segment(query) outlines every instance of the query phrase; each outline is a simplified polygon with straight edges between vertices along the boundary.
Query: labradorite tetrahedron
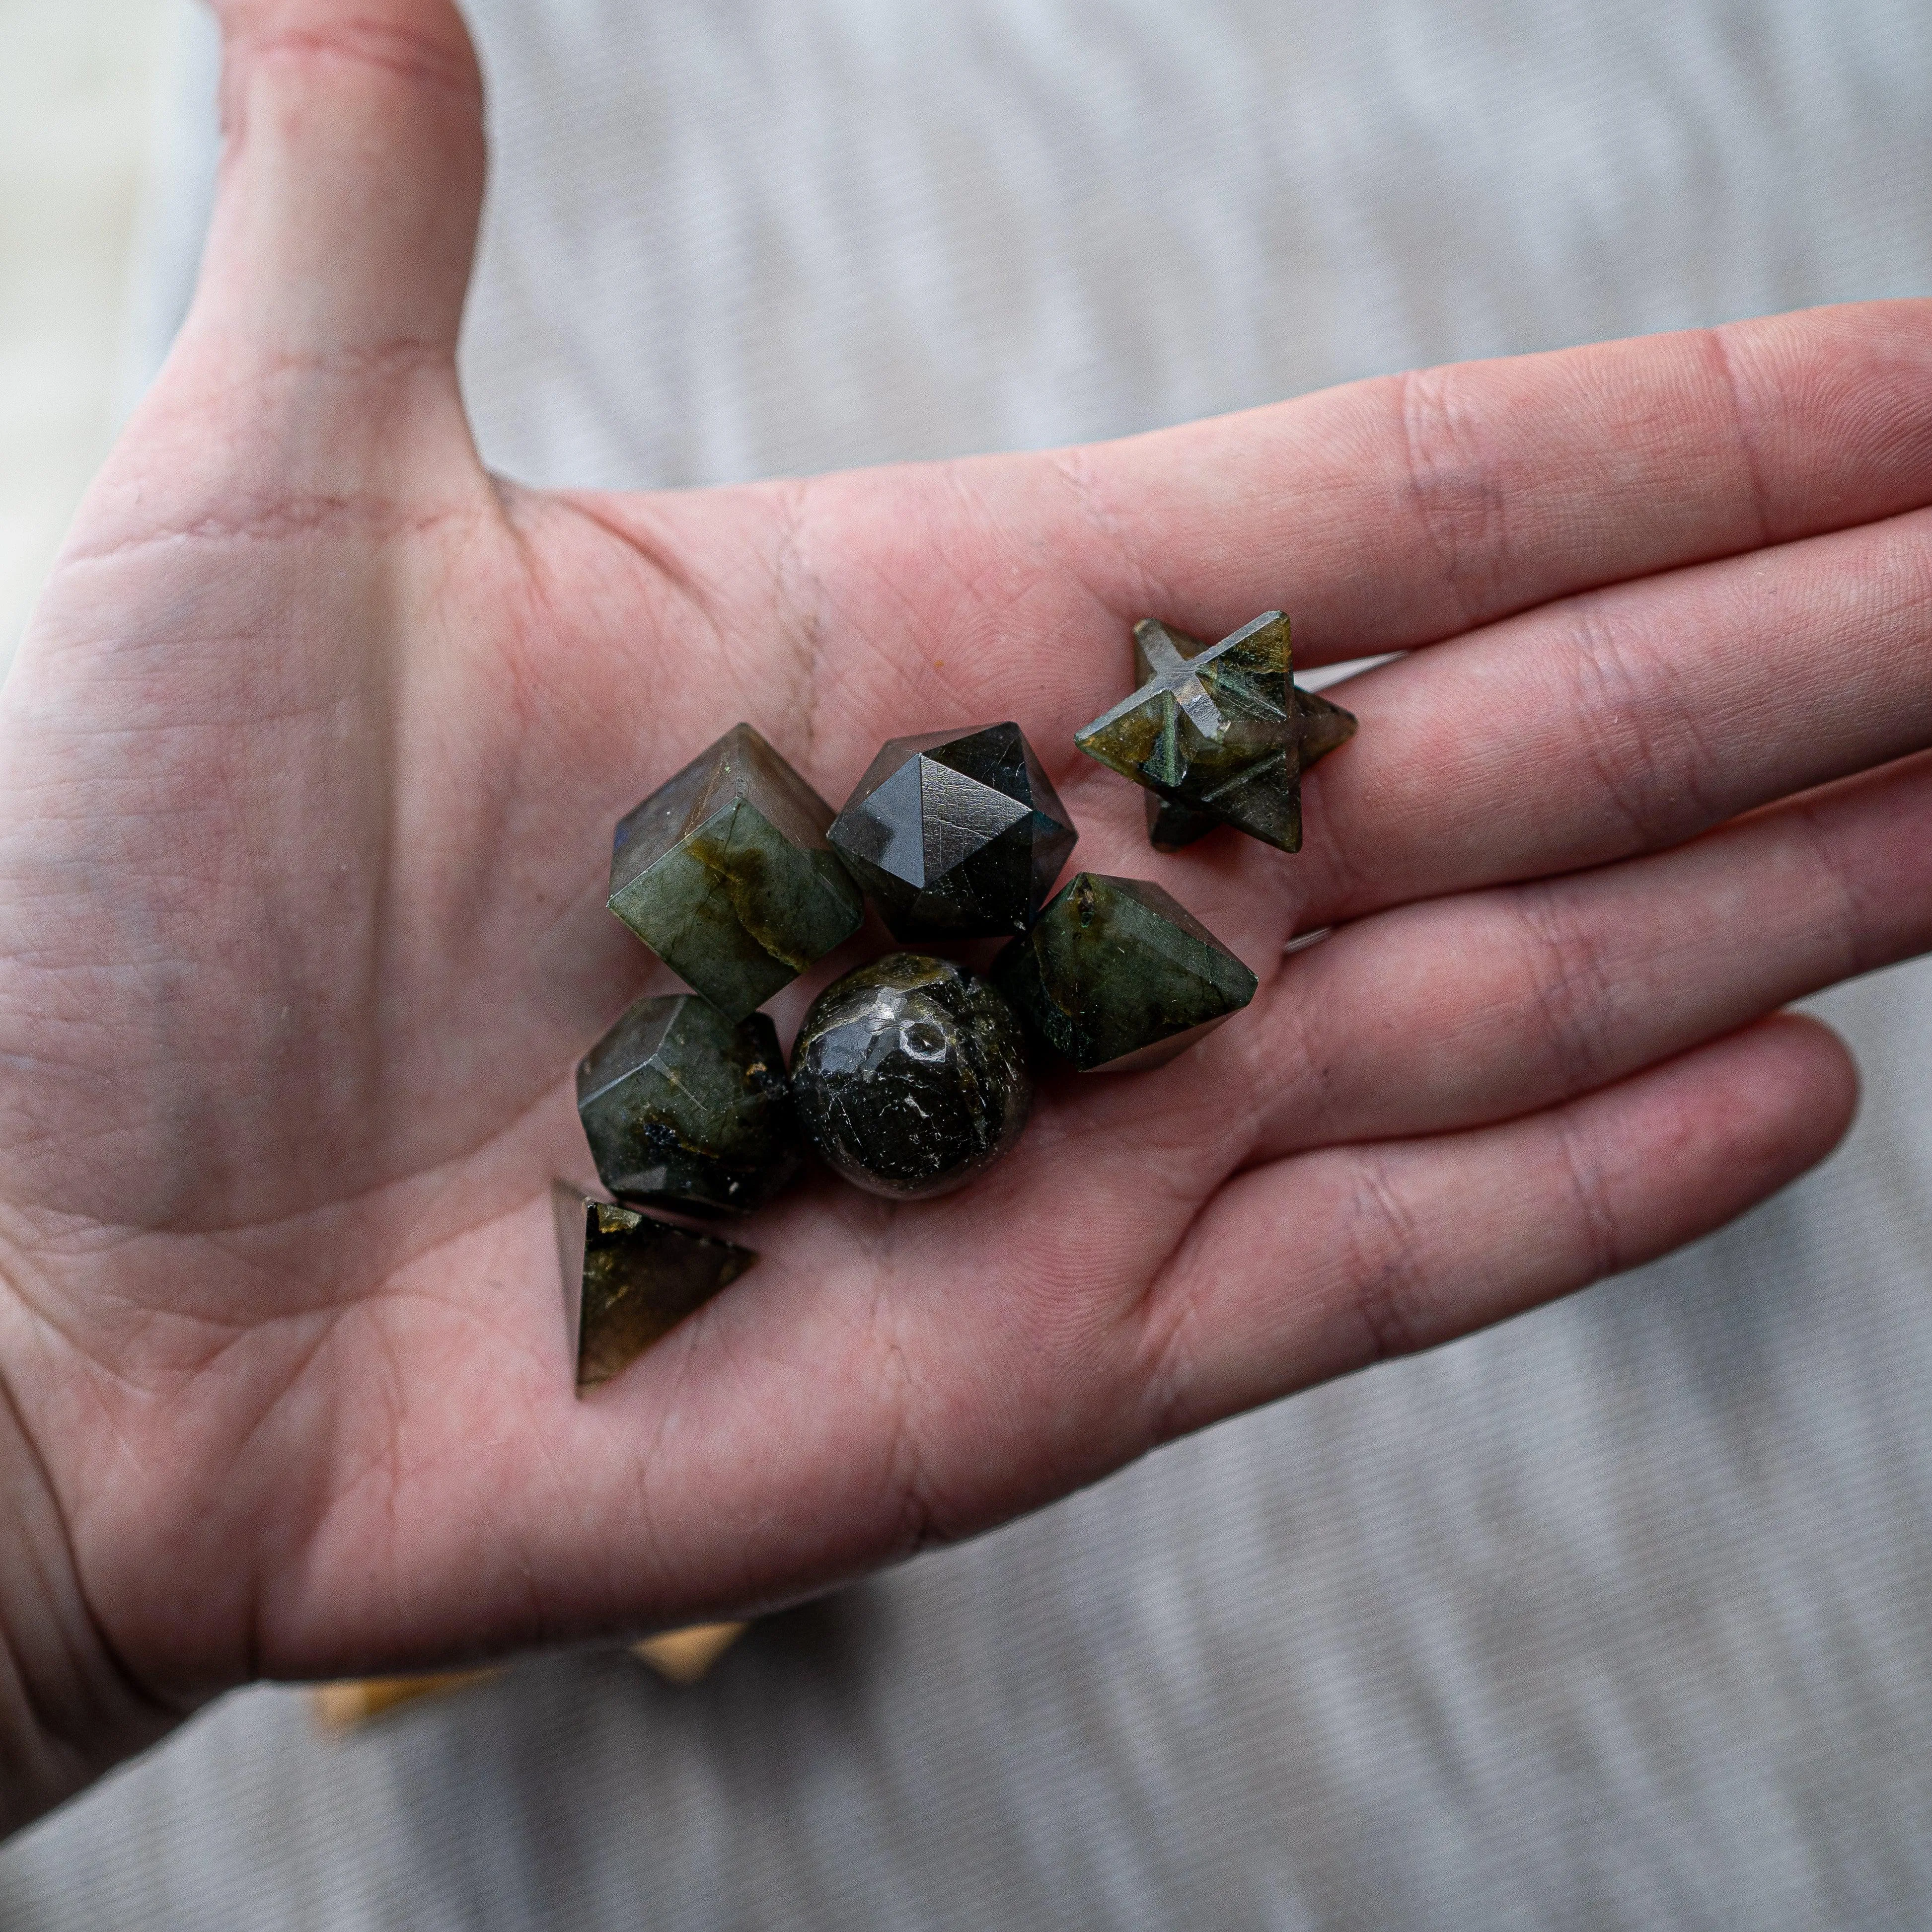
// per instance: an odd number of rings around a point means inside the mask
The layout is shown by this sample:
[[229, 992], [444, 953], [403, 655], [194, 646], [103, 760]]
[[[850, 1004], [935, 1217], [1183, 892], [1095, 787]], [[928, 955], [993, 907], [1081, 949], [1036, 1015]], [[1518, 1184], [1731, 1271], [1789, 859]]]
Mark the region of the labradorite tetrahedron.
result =
[[[1298, 768], [1295, 775], [1298, 823], [1299, 776], [1354, 734], [1358, 722], [1353, 715], [1320, 694], [1303, 691], [1289, 684], [1288, 694], [1293, 713]], [[1143, 688], [1171, 669], [1176, 660], [1196, 660], [1211, 646], [1156, 620], [1143, 620], [1134, 627], [1134, 657], [1136, 686]], [[1158, 850], [1172, 851], [1188, 845], [1226, 821], [1214, 811], [1182, 803], [1151, 790], [1146, 801], [1150, 842]]]
[[749, 724], [739, 724], [621, 820], [614, 838], [609, 908], [680, 976], [734, 1021], [742, 1018], [855, 931], [863, 919], [862, 897], [825, 842], [832, 809]]
[[758, 1012], [734, 1024], [708, 1001], [693, 994], [644, 998], [632, 1006], [590, 1051], [577, 1070], [578, 1113], [604, 1185], [621, 1199], [656, 1201], [700, 1212], [751, 1210], [774, 1195], [795, 1172], [801, 1154], [782, 1058], [771, 1019]]
[[1046, 1045], [1083, 1070], [1130, 1070], [1158, 1066], [1194, 1044], [1252, 999], [1256, 976], [1166, 891], [1151, 882], [1082, 873], [1061, 890], [1028, 933], [1001, 950], [989, 976]]
[[596, 1201], [560, 1184], [554, 1192], [570, 1348], [580, 1390], [609, 1378], [752, 1264], [758, 1258], [754, 1250], [692, 1232], [617, 1204]]
[[1078, 836], [1020, 727], [1010, 722], [962, 732], [941, 732], [889, 740], [874, 760], [829, 831], [830, 842], [877, 904], [893, 935], [903, 940], [1001, 935], [1023, 932], [1046, 899]]

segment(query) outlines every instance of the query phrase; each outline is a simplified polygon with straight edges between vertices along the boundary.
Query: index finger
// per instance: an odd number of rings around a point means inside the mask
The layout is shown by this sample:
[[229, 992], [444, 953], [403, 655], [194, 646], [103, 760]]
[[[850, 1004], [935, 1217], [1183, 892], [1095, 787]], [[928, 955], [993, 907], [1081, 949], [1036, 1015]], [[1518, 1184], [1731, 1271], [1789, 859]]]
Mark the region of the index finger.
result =
[[1298, 664], [1416, 647], [1558, 596], [1894, 514], [1932, 502], [1932, 301], [1864, 304], [1370, 380], [1261, 410], [1065, 453], [1059, 461], [1078, 500], [1084, 580], [1122, 616], [1157, 615], [1200, 636], [1220, 637], [1270, 605], [1291, 612]]

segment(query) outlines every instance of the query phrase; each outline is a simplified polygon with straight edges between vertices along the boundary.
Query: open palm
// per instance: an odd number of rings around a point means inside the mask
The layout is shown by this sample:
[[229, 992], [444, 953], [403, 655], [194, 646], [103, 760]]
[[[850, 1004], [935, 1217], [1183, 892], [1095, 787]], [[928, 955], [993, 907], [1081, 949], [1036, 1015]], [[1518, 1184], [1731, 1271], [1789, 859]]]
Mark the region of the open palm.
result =
[[[466, 40], [440, 0], [230, 0], [229, 154], [200, 295], [174, 356], [89, 500], [0, 702], [0, 1450], [11, 1816], [44, 1804], [212, 1691], [252, 1675], [340, 1675], [658, 1626], [776, 1603], [1049, 1500], [1184, 1429], [1529, 1306], [1714, 1227], [1826, 1153], [1851, 1115], [1852, 1070], [1822, 1028], [1765, 1016], [1798, 994], [1921, 948], [1932, 934], [1932, 311], [1892, 304], [1376, 383], [1115, 446], [676, 496], [530, 493], [490, 477], [470, 441], [452, 360], [482, 177], [477, 87]], [[573, 1393], [548, 1198], [554, 1177], [591, 1179], [568, 1077], [575, 1058], [659, 969], [602, 908], [609, 828], [638, 798], [742, 717], [836, 801], [888, 735], [1011, 717], [1028, 730], [1082, 831], [1077, 864], [1160, 879], [1261, 974], [1254, 1006], [1194, 1053], [1148, 1076], [1049, 1081], [1021, 1151], [962, 1195], [898, 1207], [817, 1181], [758, 1219], [761, 1267], [592, 1397]], [[1309, 781], [1309, 850], [1293, 860], [1226, 832], [1172, 858], [1148, 850], [1138, 793], [1074, 754], [1072, 731], [1122, 693], [1135, 616], [1215, 636], [1274, 604], [1290, 610], [1301, 663], [1412, 651], [1349, 687], [1362, 732]], [[841, 957], [776, 1003], [788, 1028]]]

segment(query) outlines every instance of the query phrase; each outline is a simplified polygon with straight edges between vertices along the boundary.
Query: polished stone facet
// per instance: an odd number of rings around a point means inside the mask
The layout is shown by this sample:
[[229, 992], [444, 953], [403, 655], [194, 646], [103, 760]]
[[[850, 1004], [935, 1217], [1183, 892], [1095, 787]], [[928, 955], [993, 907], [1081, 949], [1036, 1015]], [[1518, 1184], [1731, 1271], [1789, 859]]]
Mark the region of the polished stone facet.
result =
[[1165, 1064], [1250, 1002], [1258, 985], [1255, 975], [1168, 893], [1151, 882], [1082, 873], [1061, 890], [1028, 933], [1001, 950], [989, 976], [1025, 1021], [1053, 1050], [1083, 1070], [1132, 1071]]
[[[1288, 689], [1294, 717], [1298, 760], [1296, 782], [1312, 764], [1354, 735], [1358, 722], [1352, 714], [1318, 694], [1303, 691], [1291, 684]], [[1182, 804], [1150, 790], [1145, 802], [1150, 842], [1159, 850], [1180, 850], [1226, 822], [1214, 812]], [[1137, 623], [1133, 633], [1136, 686], [1147, 686], [1177, 658], [1192, 661], [1211, 648], [1208, 644], [1150, 618]]]
[[622, 1199], [659, 1202], [700, 1212], [751, 1210], [776, 1193], [796, 1169], [801, 1151], [782, 1059], [772, 1022], [757, 1012], [735, 1025], [709, 1002], [693, 994], [646, 998], [637, 1002], [593, 1047], [577, 1070], [578, 1113], [604, 1186]]
[[596, 1201], [560, 1184], [554, 1192], [570, 1346], [580, 1390], [608, 1379], [752, 1265], [758, 1256], [745, 1247], [682, 1228], [620, 1204]]
[[1003, 935], [1024, 931], [1048, 895], [1078, 836], [1019, 726], [1010, 722], [966, 732], [941, 732], [890, 740], [882, 748], [831, 827], [829, 842], [877, 904], [894, 936], [902, 940]]
[[896, 953], [845, 976], [826, 988], [809, 1009], [794, 1048], [793, 1092], [805, 1136], [830, 1167], [860, 1188], [893, 1198], [916, 1198], [947, 1192], [981, 1173], [1019, 1138], [1032, 1096], [1022, 1028], [1006, 1002], [982, 979], [948, 962], [918, 954]]
[[740, 723], [636, 808], [616, 827], [610, 876], [610, 908], [670, 967], [733, 1021], [741, 1019], [856, 930], [863, 919], [862, 897], [824, 840], [832, 814], [828, 806], [751, 726]]
[[1150, 836], [1161, 849], [1176, 849], [1223, 822], [1284, 850], [1298, 850], [1301, 836], [1299, 781], [1301, 769], [1352, 734], [1354, 719], [1328, 700], [1292, 688], [1288, 621], [1280, 612], [1268, 612], [1215, 645], [1204, 646], [1151, 619], [1136, 626], [1136, 656], [1140, 688], [1076, 736], [1082, 750], [1155, 793], [1163, 806], [1150, 811]]

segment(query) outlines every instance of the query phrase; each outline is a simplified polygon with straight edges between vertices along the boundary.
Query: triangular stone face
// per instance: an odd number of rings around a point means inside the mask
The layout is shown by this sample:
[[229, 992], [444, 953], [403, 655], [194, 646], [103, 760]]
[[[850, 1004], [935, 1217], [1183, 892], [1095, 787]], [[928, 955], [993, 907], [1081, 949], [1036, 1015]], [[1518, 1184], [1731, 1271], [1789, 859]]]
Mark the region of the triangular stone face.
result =
[[683, 1228], [624, 1206], [589, 1198], [560, 1184], [554, 1194], [570, 1348], [579, 1392], [610, 1378], [756, 1262], [754, 1251]]
[[692, 994], [643, 999], [634, 1004], [590, 1051], [577, 1070], [578, 1113], [604, 1186], [622, 1200], [658, 1202], [699, 1213], [750, 1211], [776, 1194], [796, 1172], [801, 1152], [782, 1055], [772, 1021], [757, 1012], [735, 1025], [708, 1001]]
[[968, 732], [929, 734], [888, 742], [831, 826], [829, 839], [901, 940], [992, 936], [1022, 932], [1038, 908], [1078, 838], [1064, 808], [1017, 724], [1006, 722]]
[[1285, 850], [1298, 850], [1300, 838], [1300, 772], [1353, 733], [1354, 719], [1328, 700], [1292, 688], [1288, 619], [1272, 611], [1210, 647], [1153, 619], [1135, 626], [1136, 670], [1140, 687], [1128, 698], [1076, 735], [1081, 749], [1154, 793], [1148, 812], [1150, 839], [1160, 850], [1176, 850], [1225, 823]]
[[739, 724], [646, 800], [616, 828], [610, 879], [610, 908], [668, 965], [734, 1022], [742, 1018], [856, 930], [863, 917], [862, 898], [825, 842], [832, 809], [751, 726]]
[[1083, 1070], [1126, 1071], [1160, 1065], [1195, 1043], [1252, 1000], [1258, 983], [1254, 974], [1166, 891], [1151, 882], [1082, 873], [1061, 890], [1028, 933], [1003, 950], [990, 977], [1045, 1044]]

